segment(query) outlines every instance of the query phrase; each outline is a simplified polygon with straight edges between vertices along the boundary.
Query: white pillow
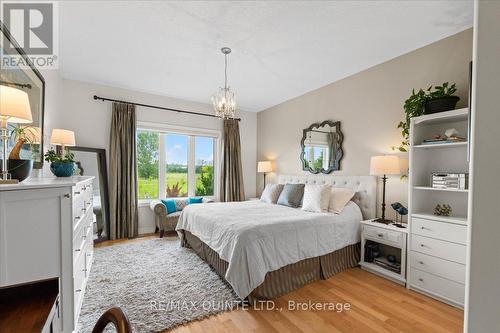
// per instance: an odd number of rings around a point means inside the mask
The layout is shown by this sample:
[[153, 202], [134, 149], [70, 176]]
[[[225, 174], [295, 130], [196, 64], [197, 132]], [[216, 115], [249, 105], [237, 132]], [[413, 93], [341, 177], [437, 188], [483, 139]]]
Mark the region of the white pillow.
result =
[[302, 206], [302, 210], [306, 211], [315, 212], [327, 212], [329, 204], [331, 193], [331, 185], [305, 185]]
[[354, 190], [346, 188], [339, 188], [331, 187], [331, 195], [329, 203], [329, 209], [328, 207], [329, 212], [340, 214], [349, 201], [353, 198], [356, 192]]
[[262, 201], [268, 203], [276, 204], [279, 197], [283, 189], [284, 184], [267, 184], [261, 196], [260, 201]]

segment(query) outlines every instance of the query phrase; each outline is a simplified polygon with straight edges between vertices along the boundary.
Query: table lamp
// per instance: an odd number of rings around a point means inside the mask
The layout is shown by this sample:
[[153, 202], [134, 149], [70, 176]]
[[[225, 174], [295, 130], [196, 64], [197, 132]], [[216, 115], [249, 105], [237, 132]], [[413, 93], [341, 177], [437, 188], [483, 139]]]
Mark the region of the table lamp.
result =
[[2, 162], [2, 170], [0, 180], [0, 184], [13, 184], [18, 183], [18, 180], [12, 179], [10, 173], [8, 172], [7, 153], [7, 149], [9, 137], [10, 137], [8, 129], [8, 123], [32, 123], [32, 117], [29, 99], [28, 95], [25, 91], [5, 85], [0, 85], [0, 113], [1, 135], [3, 157]]
[[273, 171], [271, 161], [259, 161], [258, 163], [257, 172], [259, 173], [263, 173], [264, 175], [264, 189], [266, 185], [266, 174]]
[[382, 217], [375, 220], [377, 222], [388, 224], [393, 222], [385, 219], [385, 199], [386, 189], [387, 175], [396, 175], [400, 174], [400, 168], [399, 157], [394, 155], [385, 155], [383, 156], [374, 156], [371, 158], [370, 169], [370, 174], [377, 176], [382, 176], [383, 185], [382, 208]]
[[58, 145], [61, 146], [61, 157], [64, 157], [66, 147], [69, 146], [74, 146], [76, 145], [75, 140], [75, 135], [73, 131], [62, 129], [53, 129], [51, 135], [50, 143], [54, 145]]

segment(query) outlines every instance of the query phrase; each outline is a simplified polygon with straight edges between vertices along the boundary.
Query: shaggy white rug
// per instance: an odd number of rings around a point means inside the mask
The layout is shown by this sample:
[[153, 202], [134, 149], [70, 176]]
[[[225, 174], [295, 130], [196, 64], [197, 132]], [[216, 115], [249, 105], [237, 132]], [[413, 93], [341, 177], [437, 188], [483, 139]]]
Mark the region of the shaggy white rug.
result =
[[157, 332], [172, 328], [178, 325], [231, 309], [238, 304], [238, 298], [227, 283], [220, 278], [214, 271], [191, 250], [181, 247], [177, 238], [159, 238], [95, 249], [94, 260], [86, 290], [78, 325], [80, 333], [90, 332], [102, 313], [114, 306], [119, 306], [127, 314], [135, 333], [144, 332]]

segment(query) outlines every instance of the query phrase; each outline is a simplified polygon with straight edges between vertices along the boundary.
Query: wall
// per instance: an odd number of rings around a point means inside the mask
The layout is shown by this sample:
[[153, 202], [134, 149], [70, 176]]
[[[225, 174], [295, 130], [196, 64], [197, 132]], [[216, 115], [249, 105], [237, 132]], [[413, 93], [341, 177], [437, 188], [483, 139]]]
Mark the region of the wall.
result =
[[[213, 114], [211, 105], [186, 101], [167, 97], [149, 94], [118, 88], [65, 79], [61, 79], [56, 84], [62, 88], [58, 91], [58, 95], [61, 100], [58, 108], [47, 107], [46, 114], [47, 123], [44, 129], [49, 136], [52, 128], [63, 128], [75, 131], [77, 145], [80, 146], [109, 149], [109, 137], [111, 117], [111, 103], [92, 100], [95, 95], [175, 108], [180, 109]], [[256, 127], [257, 117], [255, 113], [247, 112], [240, 112], [239, 115], [242, 119], [240, 126], [245, 192], [246, 197], [255, 197], [256, 169]], [[137, 107], [137, 120], [181, 126], [221, 130], [221, 120], [204, 117], [187, 115], [149, 108]], [[139, 233], [148, 233], [154, 231], [154, 217], [148, 206], [141, 206], [139, 210]]]
[[498, 139], [500, 135], [500, 67], [498, 61], [500, 53], [500, 2], [494, 1], [477, 1], [475, 6], [474, 67], [472, 110], [472, 128], [471, 188], [469, 192], [469, 242], [467, 263], [468, 271], [466, 283], [465, 319], [464, 323], [465, 332], [478, 333], [500, 332], [500, 289], [498, 284], [500, 280], [500, 252], [498, 244], [500, 237], [500, 227], [498, 209], [500, 193], [500, 178], [491, 175], [496, 175], [500, 169], [500, 151], [498, 147]]
[[[413, 88], [426, 88], [430, 85], [439, 84], [447, 81], [456, 82], [461, 100], [458, 107], [467, 106], [468, 86], [468, 68], [472, 53], [472, 28], [396, 58], [263, 111], [258, 114], [258, 133], [257, 138], [258, 160], [268, 159], [275, 161], [276, 172], [270, 175], [269, 180], [275, 182], [277, 174], [304, 174], [299, 158], [302, 130], [313, 123], [328, 120], [340, 121], [344, 135], [344, 156], [341, 163], [341, 170], [333, 173], [340, 175], [369, 175], [370, 156], [393, 153], [390, 147], [401, 142], [400, 132], [395, 125], [404, 118], [403, 104]], [[387, 190], [387, 203], [398, 201], [407, 204], [407, 183], [394, 176], [389, 179]], [[262, 190], [262, 177], [258, 177], [257, 189]]]

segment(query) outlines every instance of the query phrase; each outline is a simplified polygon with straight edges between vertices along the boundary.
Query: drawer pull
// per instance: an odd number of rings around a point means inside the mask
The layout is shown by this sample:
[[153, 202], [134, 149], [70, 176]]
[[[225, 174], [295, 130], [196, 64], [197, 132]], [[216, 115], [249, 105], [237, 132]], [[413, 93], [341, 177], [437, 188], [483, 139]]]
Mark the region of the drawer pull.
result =
[[383, 237], [383, 234], [379, 234], [376, 236], [380, 237]]
[[74, 218], [75, 220], [76, 221], [80, 219], [80, 216], [77, 216]]
[[87, 209], [86, 208], [82, 208], [82, 211], [85, 212], [86, 212]]
[[421, 229], [423, 230], [427, 229], [423, 226], [421, 226]]
[[75, 252], [80, 252], [81, 251], [80, 247], [79, 249], [76, 249]]
[[91, 257], [93, 255], [89, 253], [88, 255], [87, 253], [87, 257]]
[[69, 193], [68, 194], [64, 194], [65, 199], [66, 198], [70, 198], [71, 196]]
[[425, 245], [424, 244], [420, 244], [421, 247], [425, 247]]
[[85, 240], [86, 239], [86, 235], [82, 236], [83, 239]]
[[86, 269], [82, 269], [83, 272], [86, 272], [88, 270]]
[[78, 293], [82, 291], [81, 289], [74, 290], [76, 291], [74, 292]]
[[424, 265], [424, 262], [423, 261], [419, 261], [419, 264]]
[[73, 194], [78, 195], [81, 193], [79, 191], [74, 191], [76, 192]]
[[422, 279], [424, 278], [422, 278], [417, 279], [421, 282], [425, 281]]

